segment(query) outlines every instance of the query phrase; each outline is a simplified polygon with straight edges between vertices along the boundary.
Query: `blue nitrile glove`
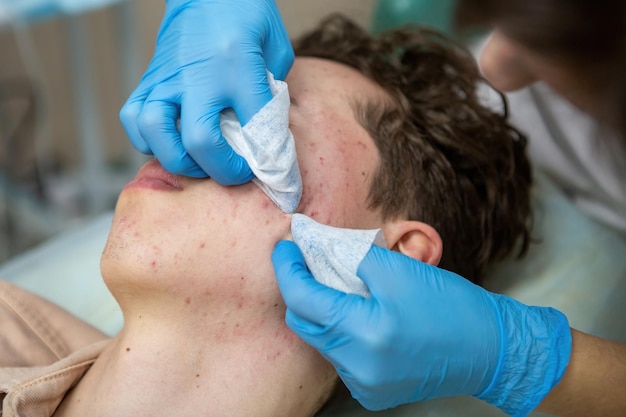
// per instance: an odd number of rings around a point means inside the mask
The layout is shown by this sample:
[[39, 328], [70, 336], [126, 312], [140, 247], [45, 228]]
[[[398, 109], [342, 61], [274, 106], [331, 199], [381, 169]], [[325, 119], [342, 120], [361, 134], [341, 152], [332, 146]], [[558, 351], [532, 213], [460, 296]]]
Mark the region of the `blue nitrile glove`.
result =
[[[253, 175], [246, 161], [233, 151], [221, 134], [220, 125], [220, 112], [226, 108], [233, 108], [242, 124], [247, 123], [272, 97], [267, 78], [267, 69], [280, 81], [285, 78], [294, 60], [294, 53], [279, 12], [273, 0], [168, 0], [157, 40], [155, 54], [137, 89], [133, 92], [120, 113], [120, 118], [134, 147], [144, 154], [153, 154], [169, 172], [195, 177], [211, 177], [225, 185], [240, 184], [252, 179]], [[180, 118], [180, 132], [176, 124]]]
[[300, 251], [293, 242], [282, 241], [274, 249], [273, 260], [279, 286], [287, 306], [286, 321], [290, 328], [331, 362], [354, 397], [367, 409], [377, 410], [434, 398], [459, 395], [477, 396], [513, 416], [524, 416], [534, 409], [563, 376], [571, 351], [571, 335], [567, 320], [563, 314], [551, 308], [530, 307], [504, 296], [491, 293], [453, 273], [416, 261], [399, 253], [373, 246], [359, 266], [358, 274], [371, 291], [370, 299], [342, 293], [317, 283], [308, 271]]

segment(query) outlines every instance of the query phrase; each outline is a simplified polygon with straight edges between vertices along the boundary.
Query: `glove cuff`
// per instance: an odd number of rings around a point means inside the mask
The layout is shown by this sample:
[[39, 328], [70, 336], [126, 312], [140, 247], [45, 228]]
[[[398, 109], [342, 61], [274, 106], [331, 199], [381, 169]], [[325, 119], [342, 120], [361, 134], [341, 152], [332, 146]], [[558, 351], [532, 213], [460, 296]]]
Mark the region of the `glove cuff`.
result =
[[536, 408], [550, 391], [559, 383], [569, 362], [572, 346], [571, 332], [566, 315], [552, 308], [544, 307], [530, 307], [502, 295], [492, 294], [501, 316], [503, 343], [498, 366], [491, 383], [478, 397], [499, 408], [512, 417], [525, 417]]

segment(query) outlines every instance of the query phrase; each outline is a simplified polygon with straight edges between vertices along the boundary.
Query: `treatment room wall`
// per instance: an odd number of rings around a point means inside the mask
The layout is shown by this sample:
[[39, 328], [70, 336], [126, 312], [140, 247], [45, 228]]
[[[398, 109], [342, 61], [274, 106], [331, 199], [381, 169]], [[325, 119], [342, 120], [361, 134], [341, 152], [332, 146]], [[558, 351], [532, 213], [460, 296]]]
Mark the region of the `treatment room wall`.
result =
[[[43, 112], [46, 131], [40, 145], [46, 149], [46, 153], [63, 167], [72, 167], [80, 162], [79, 147], [76, 119], [81, 114], [74, 104], [67, 37], [68, 23], [64, 18], [36, 22], [29, 27], [40, 65], [38, 69], [44, 74], [45, 90], [48, 100]], [[128, 154], [128, 144], [118, 119], [118, 111], [129, 92], [123, 81], [118, 44], [119, 33], [117, 15], [112, 7], [102, 10], [86, 13], [80, 17], [86, 23], [91, 62], [94, 72], [91, 78], [95, 86], [99, 111], [105, 143], [103, 147], [108, 161], [124, 160]], [[314, 25], [322, 16], [337, 10], [351, 16], [361, 24], [368, 25], [375, 0], [319, 0], [315, 1], [277, 0], [290, 36], [295, 36]], [[164, 4], [163, 0], [131, 0], [136, 8], [138, 41], [140, 56], [139, 68], [143, 72], [153, 52], [154, 41], [162, 15]], [[27, 81], [29, 77], [18, 51], [15, 38], [11, 30], [4, 28], [0, 33], [0, 80], [14, 80]], [[22, 109], [16, 103], [16, 118]], [[4, 153], [4, 145], [0, 151]]]

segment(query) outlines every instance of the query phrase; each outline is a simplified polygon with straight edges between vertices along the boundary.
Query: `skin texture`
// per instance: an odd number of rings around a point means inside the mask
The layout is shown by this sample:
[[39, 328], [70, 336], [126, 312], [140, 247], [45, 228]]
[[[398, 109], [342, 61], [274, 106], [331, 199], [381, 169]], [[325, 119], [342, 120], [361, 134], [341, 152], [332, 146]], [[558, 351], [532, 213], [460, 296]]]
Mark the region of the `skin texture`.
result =
[[562, 380], [551, 392], [538, 407], [538, 411], [569, 417], [600, 416], [626, 416], [626, 401], [623, 388], [626, 383], [626, 345], [603, 339], [572, 329], [572, 353], [568, 367]]
[[[334, 369], [287, 328], [284, 322], [285, 308], [277, 288], [270, 255], [277, 241], [289, 236], [290, 217], [278, 209], [264, 193], [252, 183], [226, 188], [209, 179], [195, 179], [168, 175], [155, 159], [142, 168], [137, 177], [121, 193], [101, 263], [102, 276], [124, 312], [125, 326], [59, 408], [57, 416], [99, 415], [103, 416], [172, 415], [230, 416], [234, 415], [277, 416], [311, 415], [331, 393], [337, 380]], [[293, 102], [290, 115], [304, 186], [303, 198], [298, 211], [325, 223], [341, 227], [368, 228], [385, 226], [377, 213], [366, 208], [369, 179], [380, 161], [373, 141], [356, 120], [351, 106], [354, 99], [386, 100], [386, 96], [380, 88], [351, 68], [320, 59], [298, 58], [287, 80]]]

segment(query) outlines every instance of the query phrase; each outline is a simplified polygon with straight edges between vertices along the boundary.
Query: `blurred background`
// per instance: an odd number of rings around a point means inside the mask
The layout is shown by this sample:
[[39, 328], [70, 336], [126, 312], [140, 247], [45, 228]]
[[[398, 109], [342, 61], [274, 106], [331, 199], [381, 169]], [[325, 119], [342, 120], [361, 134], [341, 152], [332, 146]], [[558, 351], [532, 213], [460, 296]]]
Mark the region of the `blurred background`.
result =
[[[119, 191], [146, 159], [131, 147], [118, 119], [118, 111], [129, 94], [137, 84], [151, 57], [164, 6], [164, 0], [18, 0], [0, 0], [0, 263], [60, 232], [84, 223], [101, 213], [113, 208]], [[372, 25], [372, 15], [378, 4], [375, 0], [319, 0], [314, 2], [279, 0], [278, 4], [290, 35], [295, 36], [312, 27], [329, 12], [343, 12], [364, 26]]]
[[[121, 312], [99, 276], [98, 261], [110, 223], [110, 215], [120, 191], [147, 158], [132, 149], [118, 118], [118, 111], [139, 80], [151, 57], [166, 0], [0, 0], [0, 276], [67, 308], [72, 313], [112, 336], [121, 328]], [[609, 146], [601, 148], [602, 127], [553, 94], [544, 84], [508, 95], [512, 121], [529, 135], [529, 155], [537, 171], [533, 195], [535, 218], [533, 232], [534, 241], [528, 256], [521, 261], [505, 262], [490, 271], [489, 288], [533, 305], [551, 305], [566, 313], [573, 327], [596, 335], [626, 341], [626, 331], [623, 322], [626, 293], [626, 215], [625, 160]], [[276, 0], [291, 37], [296, 37], [331, 12], [341, 12], [375, 33], [410, 21], [425, 24], [450, 33], [454, 0]], [[441, 415], [502, 416], [460, 400], [447, 408], [446, 403], [424, 403], [424, 409], [397, 408], [384, 415]], [[362, 410], [350, 404], [343, 416], [362, 416]], [[580, 207], [603, 225], [589, 219], [576, 209]], [[24, 253], [47, 239], [48, 243]]]

